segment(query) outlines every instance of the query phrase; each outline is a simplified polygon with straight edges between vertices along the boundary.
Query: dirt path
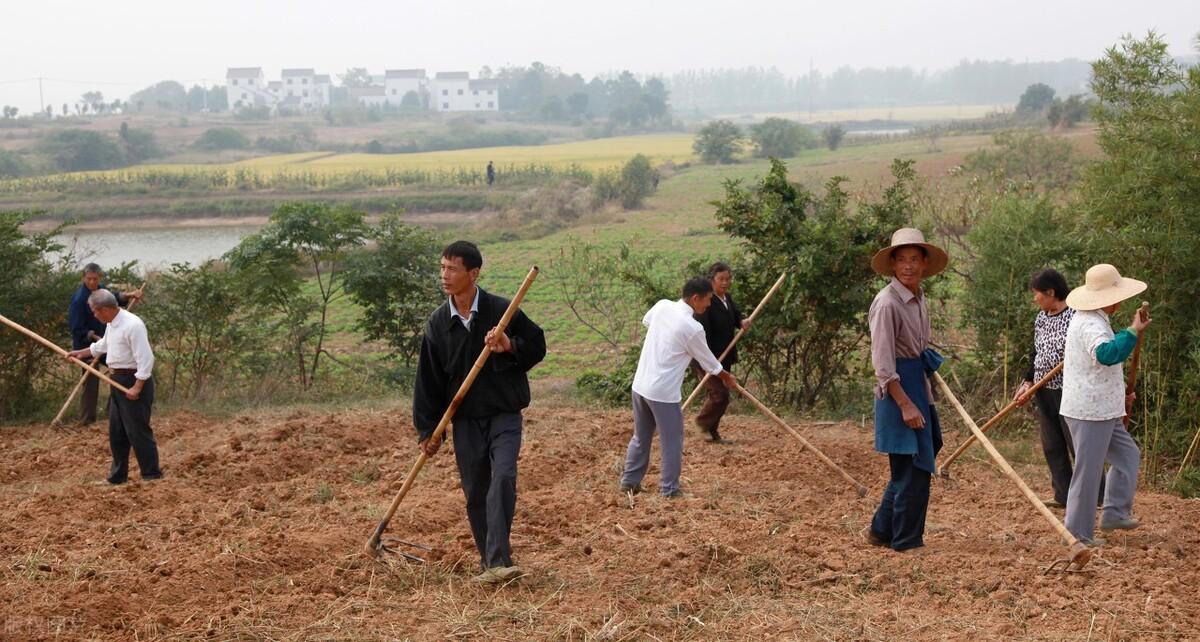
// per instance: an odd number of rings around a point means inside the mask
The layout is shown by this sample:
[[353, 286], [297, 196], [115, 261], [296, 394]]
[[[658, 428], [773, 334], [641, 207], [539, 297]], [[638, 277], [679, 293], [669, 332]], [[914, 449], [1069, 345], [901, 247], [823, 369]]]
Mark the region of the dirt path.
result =
[[[872, 489], [863, 501], [766, 422], [753, 416], [732, 417], [725, 431], [737, 444], [712, 447], [689, 435], [683, 476], [690, 498], [674, 502], [643, 494], [632, 510], [613, 490], [631, 423], [627, 412], [536, 406], [528, 412], [513, 543], [517, 562], [533, 571], [530, 578], [504, 590], [469, 585], [476, 563], [450, 453], [435, 458], [393, 523], [391, 533], [435, 546], [428, 566], [369, 563], [359, 552], [415, 454], [405, 410], [390, 412], [256, 414], [218, 420], [182, 412], [155, 419], [167, 479], [112, 488], [97, 484], [106, 468], [107, 444], [103, 429], [63, 436], [39, 426], [0, 429], [0, 637], [7, 639], [337, 639], [583, 639], [1074, 640], [1200, 639], [1200, 601], [1197, 597], [1200, 503], [1154, 493], [1140, 493], [1136, 510], [1146, 526], [1103, 549], [1086, 574], [1044, 577], [1040, 570], [1064, 548], [998, 471], [978, 460], [963, 461], [956, 482], [935, 484], [926, 549], [902, 555], [864, 546], [859, 537], [885, 480], [885, 465], [865, 432], [851, 425], [800, 427], [813, 442]], [[1030, 465], [1021, 470], [1039, 492], [1046, 492], [1045, 471]]]

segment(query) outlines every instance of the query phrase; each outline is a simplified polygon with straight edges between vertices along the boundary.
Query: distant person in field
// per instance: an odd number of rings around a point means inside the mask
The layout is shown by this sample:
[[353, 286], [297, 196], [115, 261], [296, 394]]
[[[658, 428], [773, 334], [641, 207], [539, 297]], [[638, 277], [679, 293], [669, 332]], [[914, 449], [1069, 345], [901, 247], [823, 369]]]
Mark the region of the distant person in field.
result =
[[634, 431], [628, 446], [620, 487], [623, 493], [641, 493], [641, 482], [648, 468], [653, 436], [657, 430], [661, 438], [661, 467], [660, 490], [663, 496], [674, 499], [684, 496], [679, 484], [682, 462], [684, 424], [681, 406], [681, 387], [689, 362], [696, 360], [704, 372], [719, 378], [727, 388], [735, 388], [736, 380], [719, 362], [706, 343], [704, 327], [693, 317], [704, 313], [712, 302], [713, 285], [707, 278], [697, 277], [685, 282], [680, 300], [660, 300], [644, 315], [643, 324], [648, 327], [632, 386]]
[[[1039, 271], [1032, 276], [1028, 285], [1035, 303], [1040, 309], [1034, 321], [1034, 339], [1029, 368], [1014, 395], [1014, 400], [1020, 399], [1034, 384], [1042, 379], [1054, 368], [1063, 362], [1067, 333], [1074, 311], [1065, 301], [1070, 289], [1062, 274], [1050, 267]], [[1060, 373], [1033, 394], [1043, 453], [1050, 472], [1053, 497], [1043, 501], [1048, 507], [1065, 508], [1071, 483], [1075, 450], [1066, 420], [1060, 412], [1064, 376]], [[1102, 485], [1098, 497], [1104, 496]]]
[[145, 481], [160, 479], [163, 475], [159, 463], [159, 455], [150, 422], [154, 396], [154, 385], [152, 374], [155, 359], [148, 337], [146, 326], [138, 316], [119, 307], [116, 295], [105, 289], [96, 289], [88, 298], [87, 302], [94, 316], [106, 325], [103, 336], [87, 347], [70, 352], [68, 356], [82, 360], [86, 358], [94, 359], [106, 355], [111, 379], [129, 389], [129, 394], [114, 389], [110, 391], [109, 413], [109, 438], [112, 463], [106, 481], [113, 485], [124, 484], [128, 478], [128, 461], [131, 447], [137, 460], [141, 479]]
[[494, 165], [492, 161], [489, 161], [486, 170], [486, 177], [487, 185], [490, 186], [494, 185], [496, 175]]
[[[728, 264], [718, 261], [709, 267], [708, 278], [713, 288], [712, 302], [705, 312], [695, 315], [696, 320], [703, 326], [707, 345], [714, 355], [720, 355], [732, 342], [738, 331], [749, 327], [750, 321], [744, 317], [728, 291], [732, 282], [732, 269]], [[730, 389], [717, 377], [709, 377], [705, 383], [705, 398], [704, 405], [694, 421], [712, 443], [729, 443], [719, 434], [719, 424], [730, 403]], [[738, 358], [736, 345], [720, 363], [726, 371], [731, 371]], [[698, 379], [703, 381], [706, 371], [694, 360], [691, 365]]]
[[935, 458], [942, 445], [939, 417], [934, 405], [929, 376], [941, 366], [942, 357], [930, 347], [931, 325], [921, 281], [944, 270], [949, 261], [945, 250], [926, 242], [920, 230], [902, 227], [892, 235], [890, 246], [881, 250], [872, 259], [872, 269], [890, 281], [876, 296], [870, 308], [871, 357], [875, 375], [875, 449], [889, 457], [890, 478], [866, 536], [868, 543], [901, 551], [922, 546], [932, 475], [935, 471]]
[[546, 356], [544, 331], [521, 311], [516, 312], [504, 333], [495, 330], [510, 301], [484, 291], [476, 285], [484, 261], [478, 248], [470, 242], [457, 241], [444, 248], [441, 259], [441, 285], [448, 298], [429, 318], [422, 338], [413, 403], [413, 417], [422, 450], [431, 457], [439, 451], [441, 439], [432, 436], [440, 420], [486, 344], [492, 347], [491, 355], [452, 419], [454, 451], [465, 498], [467, 514], [483, 570], [474, 580], [482, 584], [502, 583], [521, 577], [525, 573], [512, 562], [510, 534], [515, 512], [517, 467], [523, 428], [522, 410], [530, 404], [530, 390], [527, 373]]
[[[67, 318], [72, 340], [72, 349], [80, 350], [103, 338], [105, 331], [105, 324], [94, 315], [88, 305], [88, 299], [92, 293], [100, 289], [110, 289], [102, 283], [104, 275], [102, 267], [95, 263], [89, 263], [84, 267], [81, 286], [76, 290], [69, 304]], [[80, 424], [86, 426], [96, 421], [98, 412], [99, 378], [89, 374], [85, 380], [80, 400]], [[142, 297], [142, 290], [138, 289], [124, 294], [111, 290], [121, 306], [126, 306]], [[91, 365], [98, 366], [104, 361], [101, 357]], [[83, 361], [92, 362], [90, 353]]]
[[1134, 315], [1130, 327], [1114, 333], [1110, 319], [1124, 301], [1146, 290], [1147, 283], [1122, 276], [1114, 266], [1100, 263], [1087, 270], [1084, 285], [1071, 291], [1066, 300], [1067, 305], [1076, 311], [1069, 325], [1065, 342], [1064, 380], [1060, 412], [1066, 419], [1075, 448], [1076, 461], [1067, 497], [1065, 527], [1080, 541], [1093, 545], [1103, 544], [1103, 540], [1093, 539], [1097, 496], [1106, 461], [1110, 466], [1106, 478], [1100, 527], [1103, 531], [1136, 529], [1140, 523], [1131, 515], [1140, 463], [1140, 449], [1124, 427], [1124, 420], [1134, 401], [1133, 394], [1127, 393], [1122, 364], [1133, 352], [1138, 337], [1152, 321], [1139, 310]]

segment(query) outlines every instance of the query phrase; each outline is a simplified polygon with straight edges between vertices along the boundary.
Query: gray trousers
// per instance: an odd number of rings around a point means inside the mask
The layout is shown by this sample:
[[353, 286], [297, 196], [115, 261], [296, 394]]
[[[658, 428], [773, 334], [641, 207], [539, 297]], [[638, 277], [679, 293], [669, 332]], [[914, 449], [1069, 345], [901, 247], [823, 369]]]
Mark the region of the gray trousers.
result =
[[633, 391], [634, 433], [629, 443], [621, 483], [625, 485], [638, 485], [645, 475], [649, 462], [653, 435], [657, 429], [661, 438], [661, 467], [660, 490], [665, 496], [679, 489], [679, 479], [681, 471], [684, 423], [680, 402], [668, 403], [649, 400]]
[[484, 418], [457, 419], [453, 421], [453, 439], [455, 456], [466, 501], [466, 509], [474, 540], [479, 553], [482, 569], [512, 566], [510, 534], [515, 513], [516, 497], [517, 464], [522, 440], [523, 419], [521, 413], [504, 413]]
[[1067, 501], [1065, 527], [1080, 540], [1092, 540], [1094, 532], [1096, 507], [1094, 501], [1099, 491], [1106, 459], [1110, 466], [1105, 483], [1102, 523], [1131, 518], [1140, 460], [1140, 449], [1125, 429], [1121, 418], [1098, 421], [1082, 420], [1066, 417], [1075, 449], [1075, 468], [1071, 480]]

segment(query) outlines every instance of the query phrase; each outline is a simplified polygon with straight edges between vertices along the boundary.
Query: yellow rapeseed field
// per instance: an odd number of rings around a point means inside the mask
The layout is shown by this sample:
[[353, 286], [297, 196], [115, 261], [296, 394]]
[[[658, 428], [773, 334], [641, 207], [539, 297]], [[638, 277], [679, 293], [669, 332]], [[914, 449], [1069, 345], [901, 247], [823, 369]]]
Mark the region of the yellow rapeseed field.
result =
[[299, 171], [335, 174], [346, 172], [385, 170], [447, 170], [460, 168], [481, 169], [491, 160], [498, 167], [528, 165], [532, 164], [562, 167], [573, 165], [589, 169], [619, 166], [638, 153], [648, 155], [656, 165], [665, 161], [682, 162], [691, 160], [693, 136], [683, 133], [617, 137], [548, 145], [497, 147], [405, 154], [338, 154], [319, 152], [266, 156], [224, 165], [172, 164], [145, 165], [125, 170], [184, 171], [240, 168], [262, 173]]

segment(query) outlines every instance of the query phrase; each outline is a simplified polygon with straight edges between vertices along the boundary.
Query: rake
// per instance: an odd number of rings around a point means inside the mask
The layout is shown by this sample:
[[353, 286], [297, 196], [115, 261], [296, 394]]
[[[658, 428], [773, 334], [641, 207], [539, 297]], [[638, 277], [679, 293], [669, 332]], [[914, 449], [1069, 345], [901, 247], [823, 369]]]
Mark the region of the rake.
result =
[[1004, 473], [1008, 477], [1018, 486], [1022, 493], [1063, 539], [1069, 547], [1067, 557], [1056, 560], [1044, 570], [1045, 574], [1055, 571], [1063, 573], [1082, 571], [1092, 557], [1092, 550], [1085, 544], [1077, 539], [1043, 503], [998, 451], [969, 415], [941, 376], [935, 372], [933, 377], [946, 397], [954, 407], [966, 425]]
[[[369, 556], [377, 558], [381, 553], [392, 553], [422, 564], [425, 560], [417, 556], [398, 550], [397, 545], [428, 551], [429, 547], [393, 538], [384, 539], [384, 533], [403, 500], [410, 490], [429, 456], [422, 450], [392, 502], [387, 512], [376, 528], [365, 546], [365, 551]], [[486, 344], [441, 418], [430, 439], [440, 439], [444, 434], [454, 415], [491, 353], [491, 346]], [[503, 332], [516, 312], [539, 271], [538, 266], [533, 266], [495, 328], [498, 333]]]

